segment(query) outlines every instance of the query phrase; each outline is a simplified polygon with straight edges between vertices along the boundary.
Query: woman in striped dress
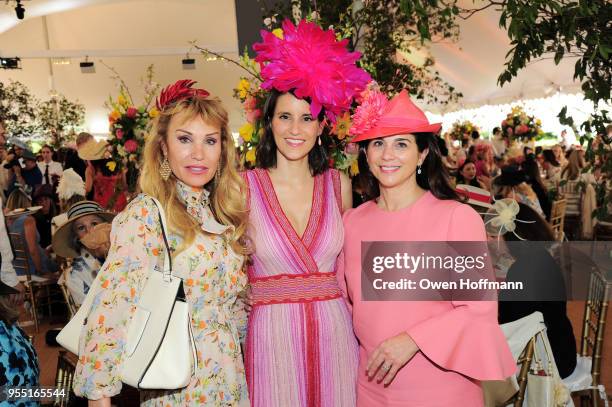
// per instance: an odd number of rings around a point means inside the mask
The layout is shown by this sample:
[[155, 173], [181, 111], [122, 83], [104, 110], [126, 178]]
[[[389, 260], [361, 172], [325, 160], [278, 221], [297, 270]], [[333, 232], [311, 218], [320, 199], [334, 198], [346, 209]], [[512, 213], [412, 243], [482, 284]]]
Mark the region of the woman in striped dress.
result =
[[251, 404], [256, 407], [354, 406], [358, 356], [356, 343], [347, 306], [336, 279], [336, 262], [343, 243], [342, 211], [352, 206], [351, 186], [348, 177], [328, 168], [328, 156], [320, 138], [325, 129], [325, 115], [333, 122], [337, 116], [348, 110], [355, 96], [365, 88], [370, 76], [354, 64], [360, 54], [346, 52], [346, 42], [337, 42], [332, 30], [324, 31], [315, 24], [302, 21], [296, 26], [285, 20], [281, 34], [262, 31], [263, 41], [253, 47], [259, 53], [256, 59], [262, 66], [263, 88], [270, 90], [263, 116], [265, 131], [256, 151], [256, 169], [246, 173], [249, 192], [250, 217], [249, 236], [253, 246], [252, 262], [248, 271], [253, 307], [249, 317], [245, 357], [245, 364]]

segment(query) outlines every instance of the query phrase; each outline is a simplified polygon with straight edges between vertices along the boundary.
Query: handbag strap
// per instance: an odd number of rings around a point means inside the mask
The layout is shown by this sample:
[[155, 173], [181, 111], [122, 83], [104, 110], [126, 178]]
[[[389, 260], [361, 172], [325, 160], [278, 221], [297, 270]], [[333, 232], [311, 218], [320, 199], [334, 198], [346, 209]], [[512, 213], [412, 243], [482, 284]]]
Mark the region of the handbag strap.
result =
[[147, 196], [154, 202], [158, 209], [159, 218], [160, 222], [161, 230], [164, 243], [166, 250], [166, 254], [164, 257], [164, 269], [162, 272], [167, 273], [165, 272], [172, 273], [172, 261], [170, 253], [170, 248], [167, 237], [166, 232], [167, 226], [166, 222], [165, 213], [161, 204], [157, 199], [149, 195]]

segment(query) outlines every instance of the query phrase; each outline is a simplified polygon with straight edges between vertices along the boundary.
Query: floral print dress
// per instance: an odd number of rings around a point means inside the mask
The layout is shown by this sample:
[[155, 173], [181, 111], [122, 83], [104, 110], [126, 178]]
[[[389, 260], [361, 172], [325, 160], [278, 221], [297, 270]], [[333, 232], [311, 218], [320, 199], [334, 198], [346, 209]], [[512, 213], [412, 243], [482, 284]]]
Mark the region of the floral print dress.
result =
[[[208, 192], [195, 190], [179, 182], [177, 186], [178, 195], [190, 214], [199, 221], [203, 233], [197, 233], [193, 244], [173, 258], [173, 274], [183, 279], [185, 293], [189, 304], [197, 352], [197, 370], [187, 388], [171, 391], [141, 391], [141, 401], [143, 406], [248, 406], [249, 402], [240, 343], [246, 332], [246, 314], [238, 295], [246, 288], [247, 278], [243, 268], [244, 257], [234, 252], [226, 240], [227, 227], [216, 222], [208, 205]], [[116, 395], [121, 391], [120, 370], [123, 350], [130, 321], [149, 274], [155, 267], [162, 269], [165, 252], [157, 208], [151, 199], [141, 193], [113, 221], [110, 252], [97, 277], [99, 288], [86, 324], [81, 332], [79, 357], [74, 380], [74, 392], [91, 400]], [[172, 251], [182, 244], [180, 237], [166, 231]]]

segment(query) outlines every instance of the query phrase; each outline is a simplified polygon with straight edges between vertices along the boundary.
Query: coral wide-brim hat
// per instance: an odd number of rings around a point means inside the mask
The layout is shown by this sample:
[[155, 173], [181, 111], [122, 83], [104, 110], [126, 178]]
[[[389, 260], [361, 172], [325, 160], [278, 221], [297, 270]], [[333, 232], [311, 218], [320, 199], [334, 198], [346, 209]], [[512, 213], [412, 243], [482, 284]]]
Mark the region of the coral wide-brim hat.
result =
[[[355, 142], [402, 134], [425, 133], [438, 133], [441, 128], [441, 123], [437, 123], [431, 124], [421, 109], [418, 108], [411, 100], [406, 90], [403, 90], [381, 107], [379, 102], [375, 108], [367, 107], [368, 103], [368, 96], [365, 96], [361, 106], [357, 108], [353, 121], [351, 132], [355, 137], [350, 141]], [[380, 91], [369, 91], [372, 93], [378, 92], [378, 95], [373, 97], [380, 98]]]

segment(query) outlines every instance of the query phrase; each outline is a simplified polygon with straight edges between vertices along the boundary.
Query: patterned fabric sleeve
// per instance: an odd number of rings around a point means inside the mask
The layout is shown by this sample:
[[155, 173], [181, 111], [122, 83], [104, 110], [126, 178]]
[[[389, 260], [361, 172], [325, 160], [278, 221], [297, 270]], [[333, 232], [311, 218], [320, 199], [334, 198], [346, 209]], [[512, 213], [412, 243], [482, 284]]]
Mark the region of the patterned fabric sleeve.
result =
[[114, 219], [111, 235], [111, 247], [107, 258], [96, 279], [99, 288], [80, 338], [79, 357], [74, 380], [74, 390], [77, 395], [93, 400], [118, 394], [121, 390], [120, 371], [123, 349], [125, 345], [127, 329], [140, 294], [152, 269], [162, 266], [164, 250], [157, 208], [152, 200], [141, 194], [122, 212]]

